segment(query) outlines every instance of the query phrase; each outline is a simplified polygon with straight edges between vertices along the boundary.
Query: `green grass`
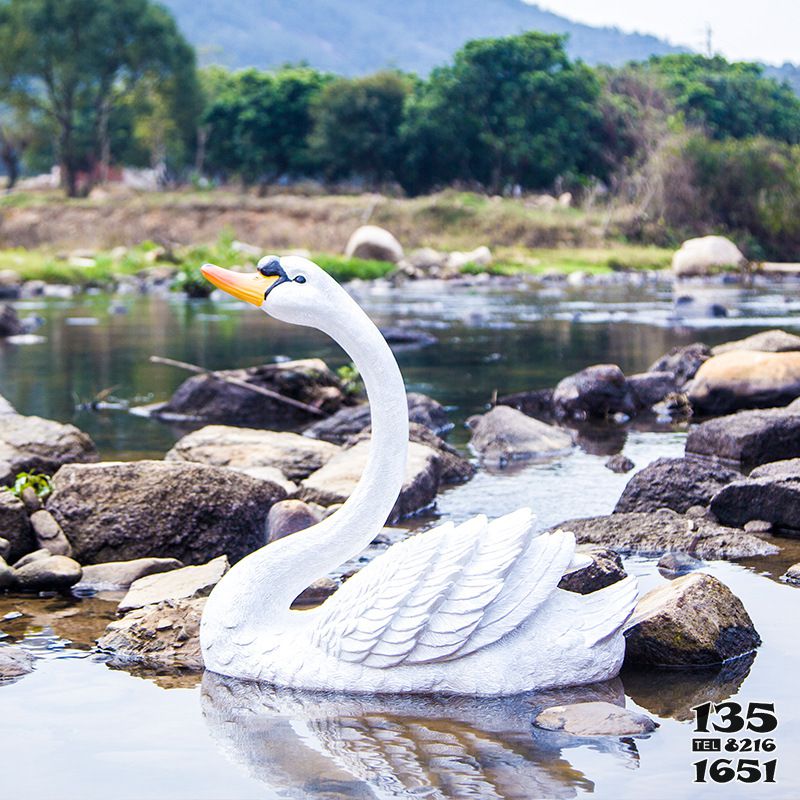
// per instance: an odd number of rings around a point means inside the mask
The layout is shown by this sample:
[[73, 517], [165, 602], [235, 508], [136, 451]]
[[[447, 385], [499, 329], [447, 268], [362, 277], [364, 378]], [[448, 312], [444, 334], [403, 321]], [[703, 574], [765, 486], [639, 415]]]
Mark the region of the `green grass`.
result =
[[337, 281], [344, 282], [354, 279], [369, 280], [384, 277], [394, 268], [394, 264], [388, 262], [373, 260], [368, 260], [318, 253], [312, 256], [312, 260], [334, 277]]

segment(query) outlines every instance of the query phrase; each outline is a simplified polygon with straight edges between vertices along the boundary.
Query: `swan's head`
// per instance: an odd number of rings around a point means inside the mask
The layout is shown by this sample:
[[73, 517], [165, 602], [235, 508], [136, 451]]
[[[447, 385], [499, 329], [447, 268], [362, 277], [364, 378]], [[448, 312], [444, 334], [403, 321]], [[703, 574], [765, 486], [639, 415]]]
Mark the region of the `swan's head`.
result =
[[201, 269], [204, 276], [217, 287], [237, 298], [260, 308], [270, 315], [285, 322], [318, 327], [320, 320], [325, 318], [327, 312], [341, 311], [342, 301], [350, 297], [331, 276], [310, 260], [297, 256], [285, 256], [281, 258], [270, 254], [259, 261], [255, 273], [239, 273], [210, 264], [205, 264]]

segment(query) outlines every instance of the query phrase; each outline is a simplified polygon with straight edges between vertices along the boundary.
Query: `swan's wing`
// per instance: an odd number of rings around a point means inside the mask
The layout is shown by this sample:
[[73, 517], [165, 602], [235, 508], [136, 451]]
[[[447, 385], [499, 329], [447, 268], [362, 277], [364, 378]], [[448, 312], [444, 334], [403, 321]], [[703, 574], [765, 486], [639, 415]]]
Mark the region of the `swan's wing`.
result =
[[489, 523], [482, 515], [456, 527], [448, 523], [394, 545], [350, 579], [319, 608], [312, 640], [328, 654], [346, 661], [379, 668], [438, 661], [462, 656], [499, 640], [535, 612], [552, 593], [566, 570], [571, 568], [575, 545], [573, 534], [559, 531], [537, 536], [532, 530], [532, 511], [523, 509]]

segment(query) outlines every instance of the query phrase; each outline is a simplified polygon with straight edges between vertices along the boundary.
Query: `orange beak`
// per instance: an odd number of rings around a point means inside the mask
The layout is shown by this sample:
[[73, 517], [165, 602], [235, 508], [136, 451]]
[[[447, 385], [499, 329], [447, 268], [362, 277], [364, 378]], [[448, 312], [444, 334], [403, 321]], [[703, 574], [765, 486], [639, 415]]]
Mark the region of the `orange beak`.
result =
[[200, 268], [204, 277], [217, 287], [238, 299], [243, 300], [257, 307], [261, 306], [265, 298], [265, 294], [272, 285], [278, 280], [278, 276], [272, 277], [267, 277], [258, 272], [252, 273], [239, 273], [210, 264], [205, 264]]

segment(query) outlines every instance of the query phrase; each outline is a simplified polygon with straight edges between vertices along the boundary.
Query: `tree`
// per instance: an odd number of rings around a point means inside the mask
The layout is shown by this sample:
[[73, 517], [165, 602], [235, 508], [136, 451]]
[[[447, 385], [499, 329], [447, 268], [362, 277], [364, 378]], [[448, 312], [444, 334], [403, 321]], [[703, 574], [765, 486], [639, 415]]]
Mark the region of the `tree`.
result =
[[3, 0], [0, 4], [0, 89], [7, 103], [19, 109], [35, 109], [48, 117], [57, 133], [57, 152], [65, 189], [70, 196], [78, 194], [77, 175], [79, 168], [107, 167], [111, 156], [110, 124], [114, 107], [130, 94], [146, 76], [158, 90], [172, 83], [171, 97], [172, 111], [193, 107], [197, 93], [193, 50], [180, 33], [167, 10], [147, 0]]
[[203, 79], [208, 97], [206, 110], [203, 116], [203, 127], [206, 136], [204, 161], [206, 169], [227, 175], [236, 174], [246, 183], [268, 183], [283, 175], [292, 176], [307, 175], [314, 170], [313, 158], [308, 145], [308, 137], [312, 127], [311, 106], [315, 98], [332, 78], [307, 66], [287, 67], [273, 73], [249, 69], [230, 74], [217, 66], [204, 71]]
[[566, 55], [563, 37], [535, 32], [515, 36], [471, 41], [456, 54], [453, 65], [435, 70], [409, 103], [404, 133], [408, 157], [404, 184], [411, 191], [424, 191], [434, 185], [460, 179], [475, 182], [496, 192], [513, 183], [532, 188], [549, 188], [558, 177], [577, 178], [603, 169], [598, 157], [601, 118], [598, 103], [600, 84], [594, 72], [583, 64], [571, 62]]
[[351, 79], [342, 78], [329, 83], [320, 94], [313, 108], [314, 126], [311, 138], [312, 148], [328, 178], [333, 179], [359, 177], [374, 185], [397, 178], [402, 164], [402, 145], [400, 134], [405, 102], [412, 89], [412, 78], [395, 71], [383, 71], [363, 78]]

